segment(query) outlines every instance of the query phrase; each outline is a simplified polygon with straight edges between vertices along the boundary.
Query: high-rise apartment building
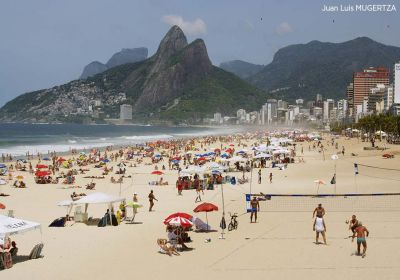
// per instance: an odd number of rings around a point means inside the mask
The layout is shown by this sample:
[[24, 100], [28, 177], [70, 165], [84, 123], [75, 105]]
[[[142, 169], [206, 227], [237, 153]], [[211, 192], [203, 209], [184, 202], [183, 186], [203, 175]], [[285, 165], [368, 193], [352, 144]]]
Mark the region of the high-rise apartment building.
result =
[[378, 83], [387, 86], [389, 85], [389, 69], [382, 67], [373, 68], [375, 67], [371, 67], [362, 71], [364, 72], [355, 72], [353, 75], [353, 98], [349, 99], [349, 106], [351, 103], [351, 108], [355, 108], [358, 105], [362, 105], [364, 101], [364, 98], [369, 96], [371, 89], [376, 87]]

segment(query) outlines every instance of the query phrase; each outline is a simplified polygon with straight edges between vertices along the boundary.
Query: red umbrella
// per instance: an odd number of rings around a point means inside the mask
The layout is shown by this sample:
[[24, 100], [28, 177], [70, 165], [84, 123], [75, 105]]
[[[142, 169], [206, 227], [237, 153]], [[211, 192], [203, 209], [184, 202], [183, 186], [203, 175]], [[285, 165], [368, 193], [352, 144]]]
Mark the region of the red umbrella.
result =
[[204, 202], [206, 203], [203, 203], [197, 206], [193, 211], [196, 212], [205, 212], [218, 211], [218, 207], [215, 205], [210, 203]]
[[203, 161], [207, 159], [205, 157], [201, 157], [197, 159], [199, 160], [197, 161]]
[[185, 218], [181, 217], [176, 217], [171, 219], [169, 219], [167, 224], [175, 226], [190, 227], [194, 224], [189, 220]]
[[165, 217], [164, 224], [168, 224], [169, 220], [174, 219], [172, 218], [180, 217], [185, 218], [189, 220], [193, 218], [190, 214], [178, 212], [170, 215], [166, 218]]
[[40, 169], [47, 168], [49, 167], [47, 165], [39, 164], [37, 166], [36, 164], [36, 168]]
[[4, 204], [0, 203], [0, 209], [6, 209], [6, 206]]
[[196, 212], [206, 212], [206, 217], [207, 227], [207, 231], [209, 227], [208, 224], [208, 219], [207, 212], [218, 211], [218, 207], [215, 205], [210, 203], [206, 203], [206, 202], [197, 206], [193, 211]]
[[37, 171], [35, 174], [36, 176], [41, 177], [51, 175], [51, 172], [47, 171]]
[[151, 173], [151, 174], [156, 175], [160, 175], [165, 174], [161, 171], [156, 170], [152, 172]]
[[177, 157], [179, 156], [172, 158], [172, 160], [176, 160], [180, 161], [181, 159], [181, 157]]

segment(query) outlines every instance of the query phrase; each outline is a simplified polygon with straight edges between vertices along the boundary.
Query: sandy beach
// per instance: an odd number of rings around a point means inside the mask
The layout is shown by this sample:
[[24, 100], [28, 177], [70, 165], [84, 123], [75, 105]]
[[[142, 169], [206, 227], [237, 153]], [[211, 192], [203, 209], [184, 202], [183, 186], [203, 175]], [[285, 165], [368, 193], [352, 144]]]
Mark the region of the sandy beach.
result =
[[[96, 190], [87, 190], [83, 187], [92, 180], [83, 176], [101, 176], [101, 170], [88, 166], [91, 171], [76, 176], [76, 183], [81, 189], [71, 188], [63, 184], [35, 184], [33, 175], [23, 172], [15, 172], [24, 175], [27, 189], [14, 188], [11, 183], [0, 186], [0, 192], [11, 195], [0, 199], [7, 208], [0, 213], [5, 216], [8, 210], [14, 210], [15, 217], [42, 223], [42, 235], [37, 231], [11, 236], [18, 244], [20, 255], [28, 255], [33, 246], [40, 241], [44, 242], [43, 258], [18, 262], [10, 269], [0, 271], [1, 279], [86, 279], [90, 278], [101, 279], [131, 278], [150, 279], [255, 279], [348, 279], [358, 277], [365, 279], [398, 279], [400, 274], [400, 234], [399, 201], [388, 200], [386, 209], [375, 209], [373, 198], [369, 198], [368, 211], [330, 209], [326, 205], [327, 245], [315, 245], [312, 214], [316, 205], [306, 205], [299, 211], [266, 211], [266, 202], [260, 202], [260, 210], [257, 223], [250, 223], [250, 214], [246, 213], [245, 194], [250, 193], [250, 183], [232, 185], [224, 184], [225, 211], [228, 224], [230, 211], [238, 213], [239, 229], [226, 233], [224, 240], [219, 239], [221, 232], [219, 225], [222, 214], [221, 186], [217, 185], [214, 190], [205, 190], [201, 200], [217, 205], [220, 211], [207, 213], [209, 222], [214, 231], [208, 232], [188, 232], [193, 242], [186, 244], [194, 249], [171, 257], [160, 253], [156, 240], [167, 236], [163, 221], [170, 213], [185, 212], [205, 220], [205, 213], [194, 213], [196, 190], [183, 190], [183, 195], [179, 197], [175, 184], [178, 177], [178, 170], [168, 170], [168, 161], [157, 163], [159, 169], [164, 163], [167, 168], [162, 176], [169, 184], [165, 186], [150, 186], [147, 182], [158, 180], [159, 176], [151, 174], [155, 165], [147, 165], [151, 158], [144, 158], [143, 163], [132, 168], [127, 161], [127, 173], [133, 178], [125, 178], [121, 186], [121, 196], [131, 202], [134, 191], [138, 194], [139, 202], [143, 207], [139, 209], [133, 224], [123, 222], [117, 227], [100, 227], [77, 223], [59, 228], [47, 227], [53, 220], [66, 215], [67, 207], [56, 206], [58, 202], [69, 199], [73, 191], [86, 193], [103, 192], [119, 196], [120, 184], [110, 183], [111, 174], [102, 179], [93, 179], [96, 184]], [[341, 137], [337, 139], [339, 150], [328, 144], [331, 138], [326, 134], [322, 142], [325, 148], [324, 154], [309, 148], [314, 142], [298, 142], [296, 162], [289, 164], [287, 169], [262, 168], [262, 184], [257, 183], [258, 168], [253, 170], [251, 186], [252, 193], [277, 194], [316, 194], [316, 178], [325, 181], [327, 185], [320, 185], [319, 194], [334, 194], [334, 186], [329, 183], [334, 173], [334, 162], [330, 157], [345, 148], [345, 155], [336, 160], [337, 170], [337, 193], [400, 193], [400, 171], [388, 171], [359, 167], [359, 173], [355, 178], [354, 163], [396, 169], [400, 164], [400, 146], [385, 144], [388, 150], [363, 150], [371, 145], [356, 138], [348, 139]], [[356, 242], [352, 243], [346, 221], [355, 213], [370, 232], [366, 258], [355, 256]], [[89, 206], [89, 216], [100, 218], [104, 215], [107, 205]], [[241, 149], [236, 142], [213, 143], [208, 147], [203, 147], [201, 151], [222, 146], [228, 148], [231, 143], [237, 151]], [[149, 203], [147, 197], [152, 188], [157, 199], [153, 212], [148, 212]], [[255, 139], [240, 142], [250, 150]], [[242, 177], [242, 172], [228, 172], [230, 176]], [[394, 158], [386, 159], [381, 156], [385, 153], [394, 154]], [[106, 166], [116, 168], [118, 162], [109, 162]], [[268, 175], [273, 172], [273, 181], [269, 184]], [[196, 138], [196, 147], [200, 149], [200, 138]], [[299, 156], [303, 157], [305, 162], [297, 162]], [[284, 203], [291, 204], [291, 199], [287, 198]], [[384, 146], [383, 142], [376, 141], [378, 146]], [[304, 154], [299, 151], [303, 146]]]

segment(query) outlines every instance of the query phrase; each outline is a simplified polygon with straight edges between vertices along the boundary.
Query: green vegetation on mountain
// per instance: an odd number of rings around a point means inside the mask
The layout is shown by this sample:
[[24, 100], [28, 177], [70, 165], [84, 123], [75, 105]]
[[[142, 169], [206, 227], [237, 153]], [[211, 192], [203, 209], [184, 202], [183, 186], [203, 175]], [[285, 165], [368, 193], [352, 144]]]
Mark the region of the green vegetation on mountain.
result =
[[259, 65], [239, 60], [232, 60], [234, 61], [230, 61], [221, 63], [219, 67], [238, 76], [243, 79], [245, 79], [256, 74], [264, 68], [264, 65]]
[[322, 94], [324, 98], [345, 98], [346, 88], [348, 84], [352, 81], [353, 72], [362, 71], [364, 68], [382, 66], [392, 70], [394, 64], [400, 60], [400, 48], [382, 44], [365, 37], [361, 37], [353, 40], [341, 43], [328, 43], [316, 41], [312, 41], [306, 44], [290, 45], [279, 50], [275, 55], [272, 62], [266, 66], [261, 71], [247, 79], [251, 83], [258, 87], [266, 90], [278, 98], [285, 99], [291, 101], [297, 98], [303, 98], [309, 100], [314, 100], [317, 93]]

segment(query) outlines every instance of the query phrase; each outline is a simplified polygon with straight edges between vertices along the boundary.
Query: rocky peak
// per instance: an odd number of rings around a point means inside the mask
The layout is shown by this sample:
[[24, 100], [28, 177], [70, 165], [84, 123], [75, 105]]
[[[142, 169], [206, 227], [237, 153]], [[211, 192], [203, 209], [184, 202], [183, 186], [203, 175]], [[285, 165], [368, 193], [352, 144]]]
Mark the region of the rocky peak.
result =
[[159, 60], [159, 58], [167, 59], [172, 55], [178, 51], [182, 50], [184, 48], [188, 45], [187, 39], [181, 28], [175, 25], [169, 30], [160, 43], [159, 47], [157, 51], [156, 56]]

